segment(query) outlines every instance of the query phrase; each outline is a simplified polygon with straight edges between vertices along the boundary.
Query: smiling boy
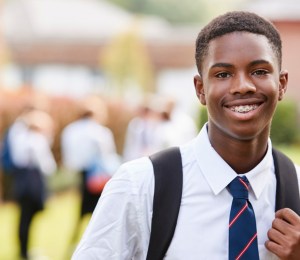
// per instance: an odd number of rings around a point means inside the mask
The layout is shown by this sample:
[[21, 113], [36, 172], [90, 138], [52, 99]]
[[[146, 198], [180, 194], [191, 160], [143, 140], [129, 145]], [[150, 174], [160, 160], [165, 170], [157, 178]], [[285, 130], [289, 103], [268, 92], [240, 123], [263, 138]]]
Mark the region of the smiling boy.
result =
[[[164, 259], [198, 259], [251, 259], [300, 259], [300, 217], [290, 209], [280, 209], [275, 214], [276, 195], [276, 178], [274, 172], [274, 163], [272, 155], [272, 144], [269, 137], [272, 118], [278, 102], [282, 99], [287, 89], [288, 73], [281, 69], [281, 40], [278, 32], [271, 23], [253, 13], [243, 12], [230, 12], [216, 18], [201, 30], [196, 41], [196, 63], [199, 74], [194, 77], [196, 93], [201, 103], [207, 106], [208, 122], [194, 140], [180, 147], [183, 175], [183, 186], [181, 204], [175, 233]], [[148, 157], [144, 157], [124, 164], [108, 184], [105, 189], [82, 239], [73, 255], [73, 259], [146, 259], [151, 228], [154, 185], [153, 167]], [[230, 227], [248, 210], [252, 215], [255, 229], [251, 238], [238, 253], [232, 256]], [[231, 214], [234, 193], [229, 186], [236, 179], [247, 188], [247, 197], [245, 206], [228, 225]], [[240, 231], [237, 236], [241, 241], [244, 231]], [[251, 226], [248, 221], [245, 226]]]

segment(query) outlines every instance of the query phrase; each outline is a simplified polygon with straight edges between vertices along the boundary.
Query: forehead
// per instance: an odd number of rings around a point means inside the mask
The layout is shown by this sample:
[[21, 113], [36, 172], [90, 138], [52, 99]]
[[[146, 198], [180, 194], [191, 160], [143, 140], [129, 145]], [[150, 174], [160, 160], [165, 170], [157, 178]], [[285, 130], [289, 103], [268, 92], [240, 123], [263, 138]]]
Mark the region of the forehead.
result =
[[267, 38], [265, 36], [251, 33], [247, 32], [234, 32], [215, 38], [209, 43], [206, 58], [205, 56], [203, 62], [204, 67], [208, 66], [211, 63], [219, 62], [234, 63], [243, 61], [247, 62], [247, 61], [251, 62], [257, 60], [265, 60], [272, 64], [275, 66], [279, 66], [278, 61], [276, 54]]

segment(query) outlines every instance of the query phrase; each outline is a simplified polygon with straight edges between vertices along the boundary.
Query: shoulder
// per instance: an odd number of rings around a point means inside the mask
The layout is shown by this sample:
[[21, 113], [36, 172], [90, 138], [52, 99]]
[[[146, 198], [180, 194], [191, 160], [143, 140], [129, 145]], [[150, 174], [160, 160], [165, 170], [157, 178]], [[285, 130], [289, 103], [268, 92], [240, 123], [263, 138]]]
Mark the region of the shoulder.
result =
[[143, 157], [138, 159], [127, 162], [122, 164], [105, 187], [105, 188], [101, 197], [104, 197], [110, 194], [117, 192], [129, 194], [149, 194], [153, 194], [154, 186], [154, 182], [153, 167], [151, 162], [148, 157]]
[[62, 135], [66, 135], [66, 136], [74, 132], [79, 131], [76, 129], [80, 129], [83, 123], [82, 120], [78, 120], [74, 121], [68, 124], [64, 127], [62, 131]]
[[103, 133], [104, 134], [111, 135], [113, 134], [111, 129], [110, 128], [103, 125], [98, 124], [98, 125], [94, 127], [98, 130], [98, 131]]
[[149, 158], [150, 157], [145, 156], [140, 158], [123, 163], [118, 170], [116, 174], [116, 177], [121, 178], [126, 176], [126, 178], [134, 179], [138, 179], [148, 177], [152, 172], [153, 174], [153, 169], [152, 164]]
[[85, 125], [86, 132], [90, 134], [103, 135], [111, 135], [112, 133], [111, 129], [109, 127], [102, 125], [97, 122], [93, 120], [89, 120]]

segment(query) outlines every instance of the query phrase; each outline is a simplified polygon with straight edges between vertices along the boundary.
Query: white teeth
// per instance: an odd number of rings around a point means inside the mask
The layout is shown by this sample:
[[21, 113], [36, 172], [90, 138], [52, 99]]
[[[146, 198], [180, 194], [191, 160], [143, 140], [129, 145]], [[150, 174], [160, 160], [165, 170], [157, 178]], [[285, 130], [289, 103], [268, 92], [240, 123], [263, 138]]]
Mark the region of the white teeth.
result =
[[238, 106], [234, 106], [230, 108], [231, 110], [232, 111], [240, 113], [246, 113], [250, 111], [254, 110], [259, 106], [255, 104], [253, 105], [248, 105]]

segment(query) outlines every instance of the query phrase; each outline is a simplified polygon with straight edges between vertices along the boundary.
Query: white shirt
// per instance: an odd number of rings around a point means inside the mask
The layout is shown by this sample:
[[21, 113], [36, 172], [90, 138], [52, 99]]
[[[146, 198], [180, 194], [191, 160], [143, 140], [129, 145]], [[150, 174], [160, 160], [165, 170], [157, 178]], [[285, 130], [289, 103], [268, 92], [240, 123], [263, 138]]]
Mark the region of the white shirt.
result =
[[127, 161], [139, 158], [140, 157], [145, 156], [156, 151], [157, 151], [157, 141], [155, 135], [155, 129], [157, 128], [158, 122], [149, 118], [135, 117], [129, 122], [126, 133], [125, 140], [123, 156], [124, 161]]
[[79, 171], [86, 169], [98, 158], [102, 158], [103, 162], [106, 163], [106, 167], [110, 172], [115, 171], [119, 164], [119, 156], [117, 155], [115, 143], [112, 131], [108, 128], [101, 125], [93, 119], [85, 118], [73, 122], [64, 128], [61, 138], [63, 163], [66, 167], [72, 170]]
[[21, 168], [36, 167], [40, 170], [42, 174], [47, 175], [51, 175], [56, 171], [57, 167], [56, 162], [51, 149], [51, 144], [49, 140], [45, 135], [38, 131], [28, 128], [24, 123], [20, 121], [16, 121], [12, 126], [9, 132], [9, 140], [11, 147], [12, 157], [13, 161], [17, 166]]
[[[228, 259], [228, 224], [232, 198], [226, 187], [237, 175], [224, 160], [218, 155], [209, 142], [205, 126], [196, 138], [189, 143], [180, 147], [183, 165], [183, 192], [178, 221], [173, 239], [164, 259], [169, 260], [193, 260], [206, 259], [213, 260]], [[148, 158], [144, 157], [127, 163], [122, 166], [105, 188], [86, 230], [73, 256], [72, 260], [98, 259], [109, 260], [125, 260], [129, 259], [140, 260], [146, 259], [151, 226], [153, 194], [154, 190], [154, 180], [152, 164]], [[269, 260], [278, 258], [265, 248], [264, 244], [267, 239], [267, 232], [270, 227], [275, 214], [276, 176], [275, 178], [273, 159], [271, 151], [271, 142], [269, 141], [268, 150], [266, 156], [256, 167], [246, 174], [251, 186], [249, 199], [253, 206], [256, 216], [258, 236], [259, 255], [261, 260]]]
[[175, 146], [179, 146], [184, 144], [190, 140], [196, 137], [198, 133], [198, 130], [194, 121], [190, 116], [184, 113], [178, 109], [172, 112], [170, 120], [161, 123], [156, 132], [160, 145], [160, 150], [168, 147]]
[[123, 156], [125, 161], [136, 159], [143, 156], [147, 156], [160, 150], [173, 146], [179, 146], [196, 137], [198, 131], [195, 123], [193, 119], [181, 111], [176, 109], [177, 110], [173, 111], [169, 120], [164, 120], [152, 117], [137, 117], [132, 119], [129, 124], [127, 130], [125, 139], [124, 152]]

